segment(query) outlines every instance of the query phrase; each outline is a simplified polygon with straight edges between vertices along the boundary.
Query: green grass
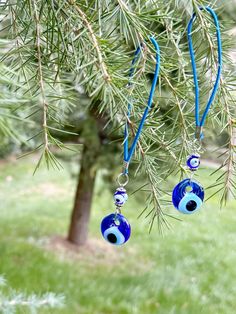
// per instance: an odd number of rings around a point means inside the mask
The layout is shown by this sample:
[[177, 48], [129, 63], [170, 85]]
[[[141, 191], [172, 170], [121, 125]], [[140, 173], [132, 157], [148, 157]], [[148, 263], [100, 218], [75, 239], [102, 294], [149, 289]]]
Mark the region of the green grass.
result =
[[[40, 313], [73, 314], [150, 314], [154, 313], [169, 314], [216, 314], [234, 314], [236, 307], [236, 250], [236, 202], [232, 201], [221, 211], [216, 197], [212, 199], [204, 205], [204, 209], [194, 215], [188, 216], [178, 215], [174, 208], [172, 212], [184, 220], [180, 222], [172, 222], [172, 230], [166, 231], [163, 238], [155, 225], [150, 236], [147, 230], [147, 220], [136, 218], [144, 206], [137, 200], [131, 196], [124, 210], [132, 225], [132, 237], [124, 247], [114, 248], [102, 242], [99, 227], [102, 217], [113, 210], [112, 195], [102, 189], [102, 183], [98, 179], [89, 234], [98, 248], [90, 250], [88, 254], [68, 252], [62, 250], [45, 248], [48, 239], [55, 235], [66, 235], [72, 206], [75, 183], [71, 178], [68, 171], [49, 171], [41, 169], [33, 178], [32, 174], [35, 164], [30, 158], [16, 162], [1, 163], [0, 170], [0, 274], [5, 275], [9, 285], [15, 289], [29, 293], [42, 294], [49, 291], [65, 294], [65, 306], [61, 309], [41, 310]], [[207, 171], [203, 171], [201, 177], [208, 175]]]

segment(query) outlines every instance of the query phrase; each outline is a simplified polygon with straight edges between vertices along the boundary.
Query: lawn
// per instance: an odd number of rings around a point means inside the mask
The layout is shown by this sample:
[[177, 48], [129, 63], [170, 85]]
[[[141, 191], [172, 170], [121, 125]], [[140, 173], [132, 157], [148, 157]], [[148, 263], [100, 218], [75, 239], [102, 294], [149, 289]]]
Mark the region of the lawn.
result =
[[[90, 233], [91, 240], [88, 248], [78, 252], [72, 247], [65, 248], [59, 238], [66, 235], [73, 199], [75, 184], [68, 170], [68, 164], [63, 171], [49, 171], [41, 168], [34, 177], [32, 175], [36, 160], [30, 158], [0, 163], [0, 255], [0, 274], [4, 274], [10, 286], [15, 289], [30, 293], [34, 292], [40, 294], [50, 291], [65, 295], [65, 305], [62, 309], [41, 310], [40, 313], [73, 314], [150, 314], [154, 313], [169, 314], [217, 314], [234, 314], [236, 307], [236, 250], [236, 202], [232, 201], [220, 211], [218, 198], [214, 198], [205, 204], [203, 210], [194, 215], [186, 216], [179, 214], [173, 208], [172, 212], [184, 220], [180, 222], [172, 222], [172, 230], [166, 230], [164, 237], [158, 233], [158, 228], [154, 226], [152, 233], [148, 235], [147, 222], [144, 218], [136, 219], [143, 206], [134, 196], [129, 199], [125, 211], [132, 225], [132, 236], [129, 242], [121, 247], [112, 247], [101, 239], [100, 230], [100, 222], [103, 216], [113, 210], [112, 196], [107, 190], [101, 189], [103, 183], [98, 178], [93, 206]], [[203, 171], [201, 176], [208, 175], [208, 171]]]

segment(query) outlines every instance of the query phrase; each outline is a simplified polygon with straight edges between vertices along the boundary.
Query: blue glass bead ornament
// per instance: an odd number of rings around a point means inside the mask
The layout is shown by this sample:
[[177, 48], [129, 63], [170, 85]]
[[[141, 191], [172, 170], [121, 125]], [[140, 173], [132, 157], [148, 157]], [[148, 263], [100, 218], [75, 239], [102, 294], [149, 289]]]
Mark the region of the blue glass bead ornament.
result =
[[176, 185], [172, 193], [172, 201], [176, 209], [185, 214], [191, 214], [199, 210], [203, 202], [204, 198], [204, 190], [202, 186], [198, 183], [195, 181], [189, 179], [185, 179]]
[[114, 194], [114, 201], [116, 206], [123, 206], [126, 201], [127, 201], [128, 197], [128, 196], [125, 189], [122, 187], [118, 187], [120, 188], [117, 188], [115, 193]]
[[[151, 36], [150, 39], [156, 51], [156, 59], [155, 70], [153, 79], [146, 107], [144, 111], [136, 133], [134, 137], [133, 141], [131, 145], [129, 145], [129, 131], [130, 125], [129, 120], [131, 115], [132, 109], [132, 102], [130, 98], [128, 101], [127, 120], [125, 124], [124, 137], [124, 141], [123, 145], [124, 149], [123, 168], [121, 173], [117, 176], [117, 181], [119, 185], [114, 194], [114, 201], [116, 208], [116, 212], [107, 216], [102, 220], [101, 225], [101, 229], [102, 235], [106, 241], [114, 245], [118, 246], [123, 244], [129, 240], [131, 232], [131, 228], [129, 223], [126, 219], [121, 213], [121, 207], [124, 205], [128, 198], [126, 191], [124, 188], [127, 184], [129, 180], [128, 171], [129, 165], [139, 140], [146, 119], [150, 109], [152, 108], [153, 98], [156, 86], [158, 79], [160, 67], [160, 51], [159, 46], [154, 37]], [[137, 60], [138, 62], [139, 57], [143, 55], [141, 52], [144, 49], [146, 49], [146, 45], [143, 43], [136, 49], [134, 57], [132, 61], [131, 66], [129, 73], [129, 81], [127, 87], [133, 87], [133, 82], [132, 82], [136, 65]]]
[[193, 171], [198, 169], [200, 165], [200, 155], [196, 154], [194, 154], [189, 157], [188, 158], [186, 163], [189, 169]]
[[112, 213], [104, 218], [101, 223], [101, 231], [103, 236], [106, 241], [114, 245], [118, 246], [123, 244], [129, 240], [131, 232], [131, 227], [129, 223], [125, 217], [122, 214], [118, 213]]

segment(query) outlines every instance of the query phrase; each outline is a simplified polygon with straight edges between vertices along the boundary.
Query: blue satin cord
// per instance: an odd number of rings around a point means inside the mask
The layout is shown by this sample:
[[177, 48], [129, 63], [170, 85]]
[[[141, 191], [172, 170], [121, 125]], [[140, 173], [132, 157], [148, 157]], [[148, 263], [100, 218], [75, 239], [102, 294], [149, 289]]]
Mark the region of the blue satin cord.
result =
[[[129, 133], [129, 128], [128, 121], [126, 121], [124, 133], [124, 161], [127, 166], [124, 169], [124, 173], [128, 175], [128, 166], [133, 155], [137, 144], [141, 134], [144, 124], [152, 104], [154, 94], [159, 74], [160, 66], [160, 51], [159, 46], [154, 37], [150, 37], [150, 39], [155, 48], [156, 52], [156, 62], [154, 76], [146, 108], [145, 109], [138, 128], [137, 132], [131, 145], [129, 149], [129, 145], [128, 141]], [[133, 79], [132, 78], [134, 73], [135, 68], [134, 66], [138, 59], [141, 51], [142, 45], [136, 49], [134, 57], [132, 61], [131, 68], [129, 72], [129, 80]], [[131, 103], [128, 104], [127, 118], [129, 119], [131, 112]], [[129, 81], [128, 86], [132, 85], [130, 81]]]
[[[217, 91], [219, 86], [220, 79], [222, 67], [222, 46], [221, 41], [220, 28], [218, 18], [214, 10], [209, 7], [200, 7], [200, 10], [205, 10], [209, 12], [213, 18], [216, 29], [218, 56], [218, 67], [217, 71], [216, 80], [214, 86], [207, 103], [201, 119], [200, 120], [200, 115], [199, 110], [200, 112], [199, 99], [199, 91], [198, 78], [195, 57], [191, 35], [193, 22], [195, 21], [196, 17], [196, 13], [193, 14], [188, 24], [187, 32], [188, 36], [188, 42], [191, 61], [193, 74], [195, 94], [195, 118], [196, 126], [201, 128], [204, 126], [208, 113], [213, 102]], [[203, 137], [203, 134], [200, 134], [200, 137]]]

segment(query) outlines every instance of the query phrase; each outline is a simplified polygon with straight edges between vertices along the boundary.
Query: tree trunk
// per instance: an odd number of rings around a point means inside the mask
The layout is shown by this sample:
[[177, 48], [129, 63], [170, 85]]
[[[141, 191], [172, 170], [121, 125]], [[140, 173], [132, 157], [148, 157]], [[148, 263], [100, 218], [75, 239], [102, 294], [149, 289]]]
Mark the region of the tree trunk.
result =
[[101, 147], [106, 136], [104, 129], [104, 125], [106, 125], [107, 119], [99, 114], [97, 110], [98, 105], [96, 102], [95, 105], [90, 107], [87, 118], [83, 127], [83, 131], [81, 135], [81, 138], [84, 144], [81, 160], [81, 164], [74, 203], [68, 235], [68, 241], [69, 241], [79, 246], [83, 245], [87, 242], [91, 208], [94, 189], [96, 175], [97, 161], [101, 153]]
[[90, 217], [91, 207], [96, 175], [96, 172], [92, 169], [94, 165], [94, 158], [90, 157], [94, 156], [93, 151], [93, 147], [91, 147], [84, 145], [81, 161], [81, 165], [77, 187], [74, 204], [74, 206], [71, 217], [71, 221], [69, 229], [68, 240], [73, 243], [79, 246], [83, 245], [86, 243], [88, 235], [88, 228]]

